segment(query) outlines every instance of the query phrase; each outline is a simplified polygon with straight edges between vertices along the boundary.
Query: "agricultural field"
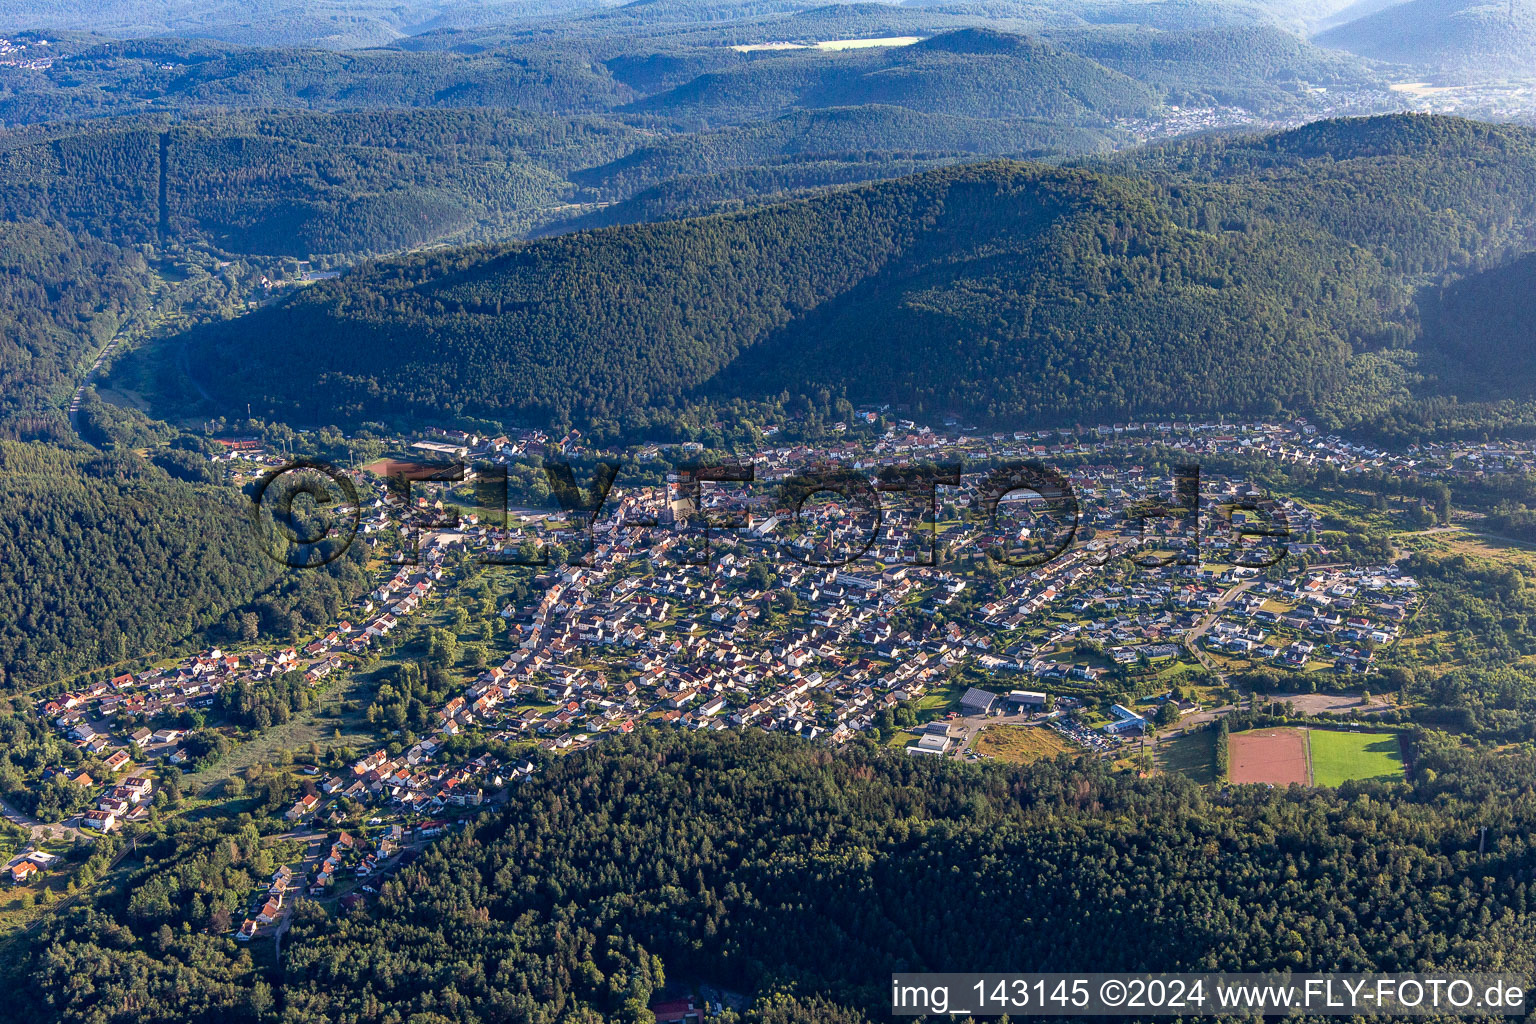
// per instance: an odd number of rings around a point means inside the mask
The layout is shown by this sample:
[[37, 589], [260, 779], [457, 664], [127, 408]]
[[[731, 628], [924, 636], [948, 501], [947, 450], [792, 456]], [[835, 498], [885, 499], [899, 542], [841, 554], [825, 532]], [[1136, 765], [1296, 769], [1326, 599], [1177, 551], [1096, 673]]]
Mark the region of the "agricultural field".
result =
[[1027, 764], [1066, 753], [1076, 753], [1079, 749], [1054, 729], [1042, 726], [996, 725], [987, 728], [976, 739], [974, 749], [979, 753], [1015, 764]]
[[1319, 729], [1279, 728], [1232, 733], [1229, 740], [1229, 778], [1233, 783], [1302, 784], [1336, 786], [1348, 781], [1401, 779], [1403, 775], [1403, 762], [1399, 742], [1395, 734], [1388, 732], [1364, 733]]

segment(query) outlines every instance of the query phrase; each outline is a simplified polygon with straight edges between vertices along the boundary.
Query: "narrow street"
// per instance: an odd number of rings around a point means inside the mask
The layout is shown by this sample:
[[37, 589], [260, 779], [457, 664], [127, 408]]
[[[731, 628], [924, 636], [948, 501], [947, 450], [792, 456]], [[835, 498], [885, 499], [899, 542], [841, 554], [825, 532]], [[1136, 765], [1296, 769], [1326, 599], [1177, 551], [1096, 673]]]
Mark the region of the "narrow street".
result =
[[3, 799], [0, 799], [0, 813], [13, 824], [29, 830], [32, 841], [37, 842], [47, 839], [62, 840], [78, 837], [92, 838], [79, 829], [69, 825], [48, 823], [24, 814]]
[[1215, 623], [1224, 609], [1240, 595], [1258, 583], [1260, 579], [1256, 577], [1238, 584], [1223, 594], [1211, 604], [1207, 614], [1187, 635], [1184, 640], [1186, 647], [1201, 665], [1220, 679], [1225, 679], [1225, 675], [1199, 646], [1198, 641]]

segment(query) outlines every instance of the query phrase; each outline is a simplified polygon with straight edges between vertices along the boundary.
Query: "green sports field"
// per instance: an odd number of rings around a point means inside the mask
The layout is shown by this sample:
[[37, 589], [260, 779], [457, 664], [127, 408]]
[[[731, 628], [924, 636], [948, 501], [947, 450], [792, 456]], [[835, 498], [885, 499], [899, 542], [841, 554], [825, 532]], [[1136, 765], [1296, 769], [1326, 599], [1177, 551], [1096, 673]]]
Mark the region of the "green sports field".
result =
[[1346, 781], [1374, 779], [1387, 780], [1401, 779], [1404, 773], [1401, 749], [1396, 734], [1388, 732], [1364, 733], [1311, 729], [1310, 734], [1310, 757], [1314, 784], [1336, 786]]

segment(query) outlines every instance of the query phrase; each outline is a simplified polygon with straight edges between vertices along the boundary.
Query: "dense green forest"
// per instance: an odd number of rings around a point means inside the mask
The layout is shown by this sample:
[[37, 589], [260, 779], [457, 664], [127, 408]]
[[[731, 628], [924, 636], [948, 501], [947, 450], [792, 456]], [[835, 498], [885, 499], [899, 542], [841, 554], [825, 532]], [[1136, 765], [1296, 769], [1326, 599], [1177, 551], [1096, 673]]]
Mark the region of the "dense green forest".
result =
[[1193, 138], [1107, 158], [1106, 164], [1165, 186], [1186, 222], [1196, 225], [1240, 225], [1250, 219], [1270, 219], [1312, 227], [1374, 251], [1386, 267], [1409, 282], [1436, 281], [1504, 261], [1531, 246], [1536, 218], [1536, 131], [1521, 127], [1426, 115], [1401, 115], [1371, 118], [1325, 120], [1283, 133], [1235, 138]]
[[658, 111], [707, 123], [725, 123], [774, 115], [792, 107], [836, 107], [881, 103], [923, 111], [973, 117], [1048, 117], [1087, 120], [1146, 114], [1157, 104], [1156, 93], [1134, 80], [1041, 41], [985, 29], [966, 29], [937, 36], [911, 46], [827, 54], [812, 51], [759, 60], [728, 70], [705, 74], [682, 86], [631, 105], [633, 111]]
[[[1370, 87], [1379, 73], [1357, 59], [1314, 50], [1276, 26], [1275, 11], [1179, 5], [1187, 26], [1243, 25], [1180, 32], [1124, 29], [1159, 22], [1144, 10], [1111, 2], [1094, 18], [1030, 2], [918, 9], [855, 3], [803, 9], [788, 0], [707, 4], [652, 2], [527, 18], [526, 3], [497, 4], [498, 23], [464, 28], [438, 12], [429, 30], [386, 47], [340, 52], [294, 43], [334, 44], [384, 12], [321, 16], [331, 28], [266, 48], [200, 38], [138, 37], [160, 20], [179, 27], [221, 19], [221, 10], [146, 13], [127, 40], [60, 31], [23, 31], [10, 37], [26, 60], [0, 65], [0, 208], [9, 219], [38, 219], [119, 244], [213, 247], [223, 253], [306, 257], [390, 253], [440, 241], [488, 240], [760, 204], [800, 190], [890, 177], [978, 156], [1056, 158], [1099, 153], [1129, 138], [1122, 121], [1160, 115], [1164, 102], [1239, 102], [1267, 111], [1305, 111], [1316, 106], [1305, 82]], [[821, 51], [817, 41], [886, 36], [921, 40], [914, 45]], [[292, 11], [272, 11], [269, 27], [248, 22], [252, 36], [283, 37]], [[742, 52], [735, 47], [782, 45], [801, 49]], [[56, 11], [53, 30], [76, 22]], [[822, 167], [769, 169], [810, 160]]]
[[1536, 47], [1536, 13], [1525, 3], [1486, 3], [1475, 0], [1408, 0], [1384, 10], [1368, 9], [1358, 18], [1328, 30], [1318, 37], [1319, 43], [1368, 57], [1414, 64], [1476, 80], [1530, 75], [1532, 50]]
[[1162, 29], [1264, 24], [1301, 32], [1351, 7], [1349, 0], [1085, 0], [990, 0], [904, 5], [813, 0], [648, 0], [644, 3], [607, 3], [596, 0], [410, 0], [399, 2], [319, 0], [299, 7], [286, 0], [155, 0], [131, 0], [85, 8], [57, 0], [5, 0], [0, 3], [0, 30], [45, 26], [57, 30], [95, 31], [118, 37], [172, 35], [266, 46], [320, 46], [338, 49], [388, 45], [408, 49], [468, 52], [551, 35], [597, 40], [645, 35], [738, 43], [931, 33], [942, 28], [986, 22], [1024, 29], [1114, 24], [1142, 25]]
[[[626, 224], [640, 224], [736, 211], [808, 196], [832, 186], [856, 184], [909, 175], [949, 164], [951, 159], [930, 154], [908, 156], [880, 155], [867, 159], [856, 153], [842, 157], [818, 155], [790, 158], [706, 174], [673, 177], [639, 190], [626, 199], [602, 204], [534, 231], [533, 237]], [[621, 161], [602, 171], [613, 171], [619, 179], [628, 177]]]
[[[492, 419], [579, 422], [610, 433], [661, 423], [701, 400], [899, 400], [924, 413], [960, 411], [989, 422], [1021, 424], [1134, 414], [1304, 411], [1345, 423], [1427, 401], [1387, 375], [1371, 404], [1361, 403], [1360, 375], [1382, 372], [1372, 353], [1410, 347], [1420, 335], [1416, 289], [1501, 260], [1527, 244], [1536, 225], [1536, 137], [1530, 131], [1427, 116], [1320, 123], [1278, 135], [1169, 144], [1079, 170], [1015, 164], [968, 165], [734, 215], [603, 231], [367, 266], [259, 314], [190, 335], [194, 373], [228, 401], [257, 399], [272, 415], [291, 418], [319, 405], [350, 419], [446, 412]], [[675, 188], [655, 201], [683, 208], [726, 200], [707, 178], [696, 195]], [[275, 371], [298, 362], [309, 368], [305, 377]]]
[[[1190, 20], [1173, 31], [1148, 30], [1142, 18], [1015, 17], [980, 5], [912, 8], [881, 4], [837, 4], [794, 12], [792, 4], [729, 5], [711, 20], [698, 4], [630, 4], [559, 23], [437, 31], [400, 40], [395, 46], [336, 52], [305, 38], [271, 48], [240, 47], [203, 38], [106, 39], [91, 35], [21, 32], [14, 39], [50, 63], [0, 67], [0, 123], [13, 125], [146, 112], [206, 112], [277, 108], [323, 111], [413, 108], [488, 108], [566, 115], [638, 110], [665, 121], [736, 123], [795, 107], [813, 108], [873, 102], [968, 116], [1062, 116], [1099, 118], [1148, 112], [1162, 100], [1183, 103], [1232, 102], [1260, 110], [1306, 109], [1314, 100], [1300, 84], [1365, 88], [1380, 86], [1385, 69], [1346, 53], [1315, 48], [1268, 19]], [[834, 51], [814, 48], [819, 42], [862, 38], [921, 39], [917, 45]], [[740, 50], [753, 47], [793, 46], [799, 49]]]
[[8, 72], [0, 96], [0, 120], [17, 123], [130, 112], [142, 108], [183, 110], [285, 107], [318, 110], [418, 107], [494, 108], [570, 113], [605, 110], [632, 100], [636, 94], [579, 52], [549, 47], [468, 55], [378, 50], [344, 53], [310, 49], [235, 49], [201, 41], [155, 39], [99, 43], [47, 68]]
[[1426, 347], [1435, 357], [1435, 369], [1461, 394], [1472, 397], [1529, 399], [1531, 381], [1536, 378], [1536, 324], [1531, 315], [1530, 297], [1536, 293], [1536, 253], [1529, 253], [1517, 259], [1458, 280], [1421, 297], [1420, 304], [1425, 323]]
[[[392, 252], [431, 242], [516, 237], [566, 221], [572, 227], [701, 209], [645, 200], [605, 218], [596, 204], [627, 201], [641, 191], [727, 170], [817, 159], [846, 165], [806, 175], [715, 177], [707, 187], [724, 203], [751, 203], [795, 189], [897, 176], [927, 166], [990, 155], [1045, 158], [1100, 153], [1126, 139], [1114, 118], [1151, 112], [1172, 88], [1234, 89], [1236, 65], [1282, 45], [1258, 31], [1152, 47], [1153, 53], [1129, 56], [1110, 29], [1077, 32], [1072, 44], [1143, 76], [1145, 82], [1037, 38], [978, 28], [941, 32], [915, 45], [840, 52], [809, 50], [738, 53], [727, 44], [737, 38], [776, 38], [771, 20], [744, 34], [723, 24], [708, 37], [526, 36], [506, 45], [376, 50], [354, 53], [233, 47], [205, 40], [61, 38], [50, 41], [51, 67], [0, 67], [0, 120], [13, 126], [0, 140], [0, 209], [8, 219], [38, 219], [119, 244], [210, 246], [227, 253], [309, 256]], [[1273, 56], [1262, 73], [1278, 104], [1293, 76], [1322, 62], [1304, 50], [1291, 61]], [[813, 32], [818, 22], [810, 14], [784, 19], [784, 33]], [[886, 13], [849, 11], [855, 23]], [[703, 133], [684, 131], [711, 123], [731, 126]], [[40, 36], [30, 32], [17, 41], [35, 47]]]
[[183, 35], [265, 45], [302, 45], [340, 48], [378, 46], [398, 39], [402, 34], [455, 24], [478, 24], [498, 20], [509, 22], [592, 7], [583, 0], [395, 0], [319, 0], [299, 5], [283, 0], [240, 2], [236, 0], [141, 0], [85, 7], [62, 0], [8, 0], [0, 8], [0, 23], [8, 27], [42, 27], [107, 33], [114, 36]]
[[1375, 73], [1347, 55], [1315, 46], [1275, 26], [1245, 26], [1163, 32], [1132, 28], [1101, 28], [1051, 34], [1049, 41], [1163, 91], [1167, 101], [1185, 106], [1225, 105], [1257, 110], [1282, 109], [1295, 103], [1298, 93], [1317, 87], [1331, 89], [1369, 87], [1378, 80]]
[[1338, 971], [1515, 970], [1536, 952], [1529, 911], [1530, 754], [1479, 755], [1439, 733], [1415, 732], [1415, 777], [1407, 784], [1352, 783], [1339, 792], [1248, 787], [1223, 794], [1202, 790], [1174, 775], [1141, 780], [1089, 763], [1043, 762], [1026, 769], [910, 758], [856, 746], [837, 752], [755, 731], [690, 735], [647, 731], [553, 763], [465, 834], [438, 843], [384, 886], [376, 903], [330, 916], [311, 905], [298, 909], [278, 967], [252, 973], [248, 952], [204, 929], [269, 866], [238, 824], [179, 824], [130, 855], [126, 890], [97, 907], [58, 914], [16, 969], [25, 992], [50, 1020], [207, 1020], [637, 1022], [670, 981], [722, 985], [755, 998], [738, 1020], [801, 1024], [885, 1019], [892, 970], [1255, 970], [1325, 964]]
[[[945, 113], [924, 113], [896, 106], [866, 105], [797, 112], [766, 121], [704, 133], [675, 137], [659, 145], [646, 145], [614, 161], [576, 172], [571, 180], [609, 195], [627, 195], [668, 179], [695, 177], [733, 169], [834, 157], [871, 163], [919, 158], [1001, 155], [1038, 156], [1065, 152], [1084, 153], [1108, 149], [1114, 133], [1071, 124], [1034, 119], [980, 119]], [[900, 174], [870, 174], [869, 178], [896, 177]]]
[[361, 544], [319, 573], [284, 571], [257, 551], [250, 539], [245, 498], [226, 486], [193, 484], [178, 480], [131, 452], [104, 454], [82, 447], [71, 449], [0, 440], [0, 492], [7, 514], [0, 518], [0, 583], [8, 597], [9, 612], [0, 622], [0, 688], [33, 688], [98, 666], [129, 662], [146, 650], [172, 644], [218, 623], [230, 610], [250, 605], [270, 633], [293, 636], [303, 627], [328, 622], [369, 582], [360, 566], [367, 547]]
[[0, 214], [10, 220], [36, 219], [118, 244], [209, 246], [226, 252], [301, 256], [328, 253], [387, 252], [466, 233], [503, 237], [524, 232], [570, 193], [565, 176], [577, 168], [608, 161], [634, 147], [628, 130], [607, 124], [492, 112], [405, 110], [324, 115], [292, 113], [209, 116], [173, 123], [148, 118], [114, 119], [26, 129], [9, 135], [0, 149]]
[[41, 223], [22, 221], [5, 225], [5, 245], [0, 250], [0, 434], [11, 437], [58, 437], [63, 423], [57, 406], [77, 371], [145, 301], [149, 269], [140, 255]]

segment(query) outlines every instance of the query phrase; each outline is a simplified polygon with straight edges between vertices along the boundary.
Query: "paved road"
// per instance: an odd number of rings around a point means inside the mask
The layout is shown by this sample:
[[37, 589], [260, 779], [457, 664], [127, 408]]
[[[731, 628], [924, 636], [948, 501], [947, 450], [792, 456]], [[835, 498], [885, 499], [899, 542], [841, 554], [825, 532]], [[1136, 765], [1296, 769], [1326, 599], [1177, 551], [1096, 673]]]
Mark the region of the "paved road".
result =
[[319, 838], [323, 838], [328, 834], [326, 831], [312, 828], [299, 828], [263, 837], [264, 839], [277, 841], [298, 840], [310, 841]]
[[[324, 841], [329, 833], [308, 828], [301, 828], [263, 837], [264, 840], [277, 841], [295, 840], [305, 843], [305, 849], [299, 861], [288, 865], [294, 869], [294, 882], [287, 891], [302, 893], [307, 885], [307, 880], [317, 866], [325, 849]], [[270, 937], [274, 939], [275, 955], [280, 958], [283, 937], [291, 925], [293, 901], [285, 895], [281, 915], [275, 927], [258, 931], [257, 937], [263, 938]], [[264, 902], [264, 895], [257, 903]]]
[[76, 837], [91, 838], [88, 834], [75, 827], [60, 823], [47, 823], [23, 813], [0, 798], [0, 813], [11, 823], [29, 830], [31, 839], [35, 842], [47, 839], [64, 840]]
[[1197, 642], [1215, 623], [1224, 609], [1241, 594], [1245, 592], [1260, 581], [1257, 577], [1238, 584], [1224, 593], [1212, 603], [1207, 614], [1185, 637], [1186, 646], [1203, 667], [1217, 675], [1219, 679], [1225, 680], [1225, 673], [1221, 672]]

